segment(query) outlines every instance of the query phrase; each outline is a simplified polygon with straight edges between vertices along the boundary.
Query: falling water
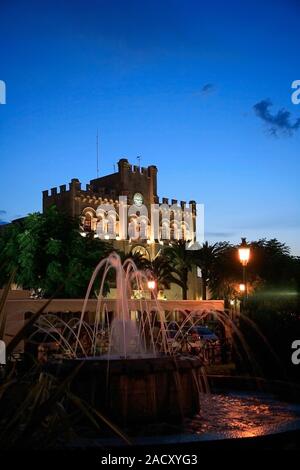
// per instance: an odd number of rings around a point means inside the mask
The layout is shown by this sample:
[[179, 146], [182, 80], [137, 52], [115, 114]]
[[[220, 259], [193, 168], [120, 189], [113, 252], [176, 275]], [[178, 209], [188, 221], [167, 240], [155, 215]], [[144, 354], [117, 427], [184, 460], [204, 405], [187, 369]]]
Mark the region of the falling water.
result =
[[[72, 318], [67, 322], [52, 314], [43, 315], [37, 323], [37, 332], [44, 333], [50, 338], [59, 342], [63, 357], [78, 358], [101, 358], [106, 359], [117, 358], [156, 357], [162, 354], [176, 357], [178, 353], [188, 353], [182, 347], [182, 337], [187, 338], [194, 327], [211, 317], [215, 319], [238, 340], [252, 365], [255, 375], [259, 375], [259, 369], [241, 332], [226, 312], [221, 311], [201, 310], [189, 313], [179, 308], [175, 311], [184, 319], [181, 323], [172, 322], [176, 328], [176, 334], [171, 339], [164, 312], [156, 298], [151, 301], [147, 300], [148, 291], [147, 284], [149, 277], [144, 271], [139, 271], [132, 259], [128, 259], [122, 264], [120, 257], [117, 253], [113, 253], [98, 263], [91, 277], [83, 304], [80, 319]], [[105, 284], [112, 271], [115, 272], [117, 298], [114, 302], [114, 314], [111, 320], [108, 309], [108, 301], [104, 294]], [[88, 301], [97, 290], [97, 298], [94, 324], [88, 322]], [[132, 319], [130, 303], [134, 289], [139, 293], [139, 300], [134, 301], [138, 304], [139, 319]], [[206, 380], [203, 378], [203, 388], [206, 388]], [[99, 290], [95, 289], [97, 281], [100, 285]], [[36, 332], [30, 337], [33, 341]], [[239, 354], [238, 347], [236, 347], [237, 354]]]

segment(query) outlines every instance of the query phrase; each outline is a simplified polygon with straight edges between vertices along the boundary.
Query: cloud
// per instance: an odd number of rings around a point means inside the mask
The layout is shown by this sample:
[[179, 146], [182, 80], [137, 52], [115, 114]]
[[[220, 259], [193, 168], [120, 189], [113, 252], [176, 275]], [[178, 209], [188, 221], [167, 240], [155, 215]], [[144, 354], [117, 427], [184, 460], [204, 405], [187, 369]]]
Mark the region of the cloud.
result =
[[216, 90], [216, 88], [214, 84], [210, 83], [207, 83], [203, 85], [202, 88], [192, 94], [195, 96], [207, 96], [215, 92]]
[[211, 83], [208, 83], [204, 85], [201, 90], [201, 94], [203, 95], [207, 95], [213, 93], [215, 90], [215, 85]]
[[4, 210], [0, 210], [0, 215], [5, 215], [8, 213]]
[[291, 136], [300, 128], [300, 118], [296, 119], [293, 124], [291, 121], [291, 113], [282, 107], [277, 113], [273, 114], [269, 111], [273, 104], [269, 99], [265, 99], [255, 104], [253, 108], [257, 116], [264, 121], [267, 125], [268, 130], [271, 135], [276, 136], [283, 134]]
[[206, 232], [205, 235], [210, 238], [220, 238], [227, 239], [232, 237], [235, 236], [235, 233], [231, 232]]
[[259, 218], [255, 217], [255, 218], [251, 217], [241, 225], [235, 224], [234, 228], [240, 232], [244, 230], [257, 230], [270, 230], [275, 231], [280, 229], [293, 230], [299, 230], [300, 226], [300, 221], [298, 213], [292, 213], [290, 214], [277, 214], [273, 216], [266, 214], [260, 216]]

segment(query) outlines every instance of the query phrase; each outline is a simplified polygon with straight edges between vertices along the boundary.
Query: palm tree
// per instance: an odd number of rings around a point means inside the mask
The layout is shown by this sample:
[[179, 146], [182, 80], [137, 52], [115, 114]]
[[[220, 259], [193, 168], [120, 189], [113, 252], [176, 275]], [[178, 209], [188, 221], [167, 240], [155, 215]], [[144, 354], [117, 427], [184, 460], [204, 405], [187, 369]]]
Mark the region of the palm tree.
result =
[[167, 289], [170, 287], [171, 280], [170, 277], [170, 266], [169, 262], [167, 258], [161, 254], [158, 255], [151, 261], [140, 253], [133, 253], [131, 252], [127, 254], [123, 252], [119, 252], [123, 263], [126, 259], [132, 259], [139, 270], [145, 271], [145, 272], [150, 274], [156, 280], [158, 290]]
[[194, 264], [194, 258], [193, 253], [195, 252], [186, 249], [186, 242], [183, 240], [179, 240], [177, 241], [173, 241], [170, 246], [165, 248], [162, 256], [164, 256], [169, 265], [170, 269], [169, 277], [170, 281], [180, 286], [182, 290], [182, 296], [183, 300], [187, 300], [188, 288], [188, 274], [191, 270]]
[[131, 259], [139, 270], [144, 270], [148, 269], [150, 261], [142, 254], [137, 252], [133, 253], [132, 252], [126, 253], [122, 251], [118, 251], [119, 256], [120, 255], [122, 263], [123, 264], [126, 260]]
[[213, 275], [214, 271], [216, 268], [221, 257], [224, 253], [230, 246], [227, 242], [223, 242], [215, 243], [211, 245], [207, 242], [204, 242], [202, 246], [199, 250], [192, 252], [194, 255], [194, 261], [197, 266], [201, 269], [202, 283], [202, 296], [203, 300], [207, 300], [207, 287], [210, 279]]
[[172, 276], [170, 272], [170, 266], [169, 261], [166, 256], [161, 254], [155, 257], [153, 261], [149, 263], [148, 271], [152, 272], [153, 277], [156, 281], [158, 290], [169, 289], [172, 281]]

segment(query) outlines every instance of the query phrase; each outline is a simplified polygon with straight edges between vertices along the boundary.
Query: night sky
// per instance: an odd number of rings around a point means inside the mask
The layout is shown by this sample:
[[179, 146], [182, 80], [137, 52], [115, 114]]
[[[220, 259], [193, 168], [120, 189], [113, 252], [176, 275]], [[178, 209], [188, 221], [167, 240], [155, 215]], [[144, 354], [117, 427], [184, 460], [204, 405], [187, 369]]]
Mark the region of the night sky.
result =
[[234, 1], [144, 0], [28, 1], [0, 0], [0, 48], [1, 52], [0, 79], [7, 83], [7, 103], [0, 106], [0, 218], [3, 222], [41, 209], [41, 191], [65, 183], [76, 177], [84, 184], [96, 176], [96, 133], [98, 127], [100, 136], [100, 175], [111, 173], [118, 158], [125, 157], [135, 165], [140, 154], [142, 166], [158, 165], [158, 188], [160, 196], [188, 200], [192, 199], [205, 204], [206, 238], [211, 241], [227, 240], [235, 242], [245, 235], [249, 240], [275, 237], [291, 246], [294, 253], [300, 255], [300, 161], [299, 154], [300, 132], [300, 105], [291, 104], [291, 82], [300, 78], [300, 6], [297, 0]]

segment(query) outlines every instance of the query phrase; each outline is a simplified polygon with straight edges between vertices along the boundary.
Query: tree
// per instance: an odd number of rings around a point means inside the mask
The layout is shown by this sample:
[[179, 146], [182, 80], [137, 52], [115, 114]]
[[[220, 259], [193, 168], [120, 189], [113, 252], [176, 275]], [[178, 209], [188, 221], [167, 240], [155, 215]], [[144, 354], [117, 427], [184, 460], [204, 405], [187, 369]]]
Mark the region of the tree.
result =
[[192, 269], [195, 262], [193, 251], [186, 249], [186, 242], [183, 240], [179, 240], [177, 241], [173, 241], [170, 246], [165, 248], [162, 256], [164, 256], [170, 267], [170, 271], [169, 276], [170, 281], [180, 286], [182, 290], [182, 296], [183, 300], [187, 300], [188, 288], [188, 274]]
[[142, 270], [151, 275], [156, 282], [158, 290], [166, 289], [170, 288], [171, 279], [170, 276], [170, 266], [169, 261], [166, 256], [160, 254], [151, 261], [140, 253], [131, 253], [126, 254], [123, 252], [119, 252], [123, 264], [126, 259], [132, 259], [135, 264], [139, 270]]
[[[69, 251], [68, 256], [67, 276], [65, 280], [65, 294], [67, 297], [80, 298], [84, 297], [86, 293], [87, 287], [93, 272], [96, 266], [101, 260], [109, 255], [114, 250], [112, 245], [101, 240], [93, 237], [93, 233], [88, 234], [86, 237], [82, 237], [77, 230], [73, 234]], [[100, 281], [103, 271], [100, 271], [98, 276], [94, 285], [94, 295], [97, 294]], [[104, 294], [109, 291], [109, 284], [106, 282], [104, 286]], [[107, 282], [109, 279], [108, 275]]]
[[213, 298], [223, 299], [226, 301], [233, 297], [235, 297], [237, 293], [237, 287], [241, 281], [241, 265], [238, 257], [237, 246], [224, 243], [223, 247], [219, 252], [217, 258], [210, 271], [210, 275], [208, 280], [208, 284]]
[[207, 300], [207, 289], [210, 279], [214, 279], [213, 278], [218, 267], [218, 264], [222, 255], [229, 249], [229, 244], [225, 242], [216, 243], [211, 245], [207, 242], [204, 242], [202, 246], [199, 250], [193, 252], [195, 258], [195, 262], [201, 270], [202, 282], [202, 296], [203, 300]]
[[31, 289], [41, 292], [46, 296], [52, 295], [59, 287], [63, 286], [58, 295], [68, 297], [82, 297], [85, 293], [88, 281], [96, 264], [112, 250], [112, 246], [92, 236], [82, 237], [78, 230], [78, 221], [58, 212], [55, 206], [51, 206], [44, 214], [37, 213], [31, 214], [20, 224], [11, 224], [0, 236], [0, 247], [2, 246], [0, 258], [0, 265], [4, 266], [0, 284], [3, 284], [9, 273], [16, 267], [16, 282], [24, 288]]
[[289, 247], [275, 239], [265, 240], [267, 239], [261, 239], [250, 244], [252, 254], [248, 269], [249, 273], [255, 273], [261, 277], [264, 281], [264, 289], [282, 289], [293, 288], [297, 283], [296, 279], [297, 275], [295, 270], [296, 262], [296, 257], [291, 256]]
[[[290, 250], [285, 244], [280, 242], [276, 239], [260, 239], [260, 240], [249, 243], [251, 251], [250, 259], [247, 268], [248, 292], [253, 293], [259, 290], [262, 294], [265, 292], [296, 291], [299, 284], [299, 262], [297, 258], [290, 255]], [[219, 256], [209, 280], [209, 286], [215, 298], [221, 298], [228, 299], [233, 296], [239, 284], [242, 280], [242, 270], [238, 255], [238, 246], [231, 245], [227, 245]]]
[[9, 224], [0, 228], [0, 287], [3, 287], [7, 282], [10, 276], [10, 275], [18, 264], [18, 247], [17, 238], [20, 231], [20, 225], [14, 224]]
[[156, 281], [158, 290], [169, 289], [172, 281], [172, 275], [170, 272], [170, 266], [168, 258], [162, 254], [159, 254], [150, 264], [149, 269], [151, 272], [153, 277]]
[[139, 270], [144, 270], [148, 268], [149, 266], [150, 261], [142, 254], [137, 252], [133, 253], [132, 252], [126, 253], [122, 251], [118, 251], [118, 255], [119, 254], [121, 258], [122, 264], [128, 259], [131, 259]]

